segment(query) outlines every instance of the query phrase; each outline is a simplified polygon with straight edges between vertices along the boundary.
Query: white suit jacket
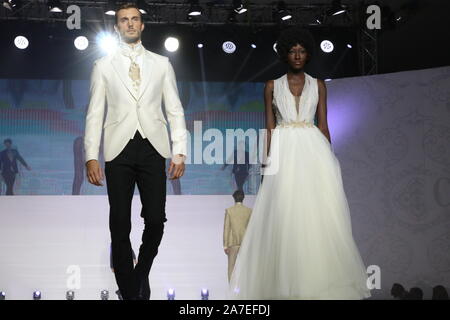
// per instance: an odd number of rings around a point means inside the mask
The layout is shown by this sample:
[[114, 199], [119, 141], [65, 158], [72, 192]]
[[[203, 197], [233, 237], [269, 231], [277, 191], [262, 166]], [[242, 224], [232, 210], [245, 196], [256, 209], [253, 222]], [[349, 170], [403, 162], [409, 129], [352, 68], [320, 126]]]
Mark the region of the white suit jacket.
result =
[[98, 160], [102, 128], [104, 132], [104, 155], [105, 161], [111, 161], [119, 154], [134, 135], [139, 121], [146, 137], [159, 153], [166, 158], [172, 157], [166, 120], [162, 111], [162, 102], [164, 101], [165, 110], [170, 127], [173, 155], [180, 154], [187, 155], [187, 134], [183, 108], [179, 99], [174, 70], [168, 58], [144, 49], [141, 70], [141, 80], [139, 97], [135, 93], [126, 67], [120, 60], [120, 50], [114, 53], [99, 59], [95, 61], [91, 77], [90, 94], [90, 100], [86, 118], [84, 142], [86, 161], [93, 159]]

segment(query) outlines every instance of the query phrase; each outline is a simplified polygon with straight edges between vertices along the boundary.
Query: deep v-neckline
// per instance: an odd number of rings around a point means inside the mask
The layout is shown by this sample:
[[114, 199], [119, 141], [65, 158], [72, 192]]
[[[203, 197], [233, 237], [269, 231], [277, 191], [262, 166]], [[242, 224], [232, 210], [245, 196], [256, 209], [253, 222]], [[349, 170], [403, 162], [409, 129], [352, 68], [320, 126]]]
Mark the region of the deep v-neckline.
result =
[[[294, 119], [298, 120], [300, 114], [300, 110], [303, 94], [305, 90], [305, 88], [307, 84], [307, 75], [304, 71], [304, 84], [302, 88], [301, 92], [299, 96], [294, 95], [291, 90], [289, 84], [289, 82], [287, 74], [285, 76], [286, 85], [289, 92], [294, 101], [294, 108], [296, 116], [296, 118]], [[297, 109], [296, 97], [299, 97], [298, 110]]]

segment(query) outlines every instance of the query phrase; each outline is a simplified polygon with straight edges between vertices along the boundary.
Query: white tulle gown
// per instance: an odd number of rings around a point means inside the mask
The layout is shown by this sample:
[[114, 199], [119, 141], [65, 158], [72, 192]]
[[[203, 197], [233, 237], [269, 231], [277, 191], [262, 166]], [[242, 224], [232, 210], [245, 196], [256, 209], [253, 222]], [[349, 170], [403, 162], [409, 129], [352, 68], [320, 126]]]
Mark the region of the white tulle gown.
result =
[[313, 123], [318, 101], [318, 89], [317, 80], [305, 73], [305, 83], [299, 103], [299, 112], [296, 108], [296, 100], [289, 89], [287, 74], [274, 81], [274, 105], [277, 125], [272, 135], [270, 152], [271, 164], [264, 169], [266, 174], [258, 192], [246, 233], [241, 246], [230, 282], [228, 298], [233, 299], [361, 299], [370, 297], [370, 290], [366, 287], [367, 276], [366, 269], [352, 235], [349, 207], [343, 187], [340, 165], [331, 148], [329, 141]]

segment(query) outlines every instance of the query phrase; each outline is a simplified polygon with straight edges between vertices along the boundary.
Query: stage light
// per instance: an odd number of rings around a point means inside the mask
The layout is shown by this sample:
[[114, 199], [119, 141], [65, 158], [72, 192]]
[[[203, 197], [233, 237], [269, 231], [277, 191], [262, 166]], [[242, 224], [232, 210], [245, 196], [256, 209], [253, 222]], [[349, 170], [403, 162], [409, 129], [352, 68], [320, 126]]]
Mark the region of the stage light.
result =
[[227, 41], [223, 43], [222, 48], [224, 52], [230, 54], [235, 52], [236, 50], [236, 45], [231, 41]]
[[208, 300], [209, 298], [209, 290], [207, 289], [202, 289], [201, 292], [201, 300]]
[[332, 42], [329, 40], [323, 40], [320, 45], [321, 48], [323, 52], [330, 53], [334, 50], [334, 46]]
[[328, 78], [323, 81], [328, 82], [332, 81], [332, 79]]
[[342, 5], [340, 0], [333, 0], [332, 2], [332, 6], [329, 12], [329, 15], [334, 16], [344, 13], [346, 10]]
[[286, 9], [286, 5], [284, 1], [279, 1], [277, 5], [277, 8], [278, 14], [281, 20], [285, 21], [291, 19], [292, 17], [292, 16], [288, 10]]
[[33, 300], [41, 300], [41, 293], [40, 291], [37, 291], [33, 292]]
[[200, 42], [197, 46], [199, 47], [197, 48], [203, 48], [204, 45], [201, 43]]
[[273, 50], [277, 53], [277, 43], [275, 42], [273, 46]]
[[246, 13], [247, 9], [243, 4], [241, 0], [233, 0], [233, 10], [238, 14]]
[[166, 50], [170, 52], [174, 52], [178, 50], [179, 46], [179, 40], [176, 38], [172, 37], [168, 37], [165, 41], [164, 45], [165, 45]]
[[3, 5], [6, 9], [10, 10], [14, 10], [19, 9], [22, 5], [21, 1], [19, 0], [5, 0], [4, 2], [3, 0]]
[[74, 44], [76, 48], [77, 49], [81, 51], [85, 50], [89, 45], [89, 40], [84, 36], [79, 36], [74, 40]]
[[48, 8], [50, 12], [57, 13], [61, 13], [63, 11], [62, 8], [61, 2], [58, 0], [48, 0], [47, 3]]
[[101, 300], [108, 300], [109, 298], [109, 294], [108, 290], [102, 290], [100, 294]]
[[107, 15], [114, 16], [115, 14], [115, 10], [116, 4], [115, 6], [115, 1], [111, 0], [108, 0], [108, 2], [106, 6], [105, 13]]
[[26, 49], [28, 47], [29, 43], [28, 39], [24, 36], [18, 36], [14, 39], [14, 43], [17, 48], [22, 49]]
[[170, 300], [175, 300], [175, 290], [171, 288], [167, 291], [167, 299]]
[[137, 7], [138, 7], [140, 12], [142, 13], [140, 14], [148, 14], [148, 6], [146, 2], [144, 1], [146, 0], [138, 0], [137, 3]]
[[2, 291], [0, 293], [0, 300], [5, 300], [6, 298], [6, 293]]
[[116, 37], [110, 33], [104, 32], [105, 33], [100, 33], [97, 37], [97, 42], [101, 50], [106, 54], [108, 54], [116, 50], [118, 46], [118, 41]]
[[352, 47], [353, 46], [349, 43], [348, 42], [347, 46], [350, 50]]
[[256, 44], [253, 44], [252, 42], [251, 46], [254, 50], [255, 49], [257, 48]]
[[201, 6], [199, 6], [198, 0], [191, 0], [190, 3], [191, 3], [190, 8], [188, 12], [188, 15], [191, 16], [198, 16], [202, 14], [202, 10]]
[[74, 300], [75, 296], [75, 292], [72, 290], [70, 290], [66, 292], [66, 300]]

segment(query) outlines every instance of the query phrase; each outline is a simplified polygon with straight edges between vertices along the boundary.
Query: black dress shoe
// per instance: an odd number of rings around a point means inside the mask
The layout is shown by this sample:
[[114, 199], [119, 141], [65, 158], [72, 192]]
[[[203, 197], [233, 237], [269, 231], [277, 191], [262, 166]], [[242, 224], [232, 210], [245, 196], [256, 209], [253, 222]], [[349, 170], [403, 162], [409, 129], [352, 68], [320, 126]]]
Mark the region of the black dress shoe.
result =
[[143, 278], [145, 279], [140, 279], [139, 284], [138, 290], [138, 294], [137, 299], [140, 300], [149, 300], [150, 298], [151, 291], [150, 289], [149, 282], [148, 278]]

